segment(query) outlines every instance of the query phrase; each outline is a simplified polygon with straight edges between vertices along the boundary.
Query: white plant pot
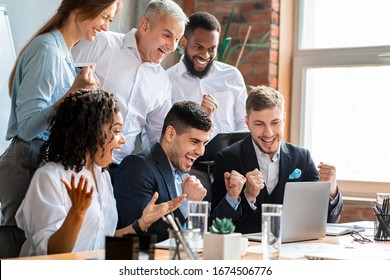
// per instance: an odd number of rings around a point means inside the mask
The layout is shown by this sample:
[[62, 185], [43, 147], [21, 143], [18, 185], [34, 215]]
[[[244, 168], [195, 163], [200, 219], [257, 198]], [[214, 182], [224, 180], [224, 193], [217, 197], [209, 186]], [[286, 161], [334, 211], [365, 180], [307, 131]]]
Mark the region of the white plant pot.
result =
[[241, 252], [240, 248], [241, 244], [241, 240], [242, 234], [240, 233], [221, 234], [217, 234], [206, 232], [204, 238], [203, 259], [208, 260], [236, 260], [240, 259]]

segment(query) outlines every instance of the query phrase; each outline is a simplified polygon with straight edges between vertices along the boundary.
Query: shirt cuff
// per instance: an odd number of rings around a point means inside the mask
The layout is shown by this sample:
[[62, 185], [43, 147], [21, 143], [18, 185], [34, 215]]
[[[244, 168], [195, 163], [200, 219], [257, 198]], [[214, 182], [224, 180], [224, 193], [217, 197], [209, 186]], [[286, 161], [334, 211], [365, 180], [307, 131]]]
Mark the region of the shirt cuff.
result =
[[338, 185], [337, 188], [337, 193], [335, 197], [335, 198], [330, 197], [330, 204], [333, 205], [337, 205], [339, 201], [340, 195], [340, 193], [338, 189]]
[[238, 207], [241, 201], [241, 199], [242, 198], [238, 197], [238, 200], [236, 200], [231, 197], [227, 194], [226, 194], [225, 198], [231, 207], [235, 210], [237, 210]]
[[256, 197], [253, 201], [249, 201], [249, 200], [246, 195], [244, 191], [244, 194], [246, 198], [248, 203], [252, 210], [257, 210], [257, 206], [255, 205], [256, 201]]

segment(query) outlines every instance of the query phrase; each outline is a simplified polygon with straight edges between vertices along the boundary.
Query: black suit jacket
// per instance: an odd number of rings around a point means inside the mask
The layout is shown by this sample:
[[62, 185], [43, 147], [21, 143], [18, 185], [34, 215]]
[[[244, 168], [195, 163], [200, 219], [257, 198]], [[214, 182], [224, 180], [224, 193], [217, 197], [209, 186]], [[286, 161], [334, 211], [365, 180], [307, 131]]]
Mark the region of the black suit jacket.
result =
[[[250, 135], [242, 140], [218, 152], [215, 159], [214, 181], [212, 185], [212, 213], [211, 218], [220, 217], [231, 217], [236, 227], [236, 232], [246, 233], [257, 232], [261, 231], [261, 204], [266, 203], [283, 204], [284, 192], [286, 182], [301, 181], [319, 181], [318, 172], [314, 163], [308, 150], [291, 144], [286, 142], [281, 142], [280, 156], [279, 175], [278, 182], [274, 190], [269, 195], [265, 186], [261, 191], [256, 200], [257, 209], [253, 211], [246, 199], [243, 190], [240, 195], [241, 202], [237, 210], [234, 210], [227, 201], [225, 197], [227, 192], [224, 181], [224, 172], [235, 170], [245, 176], [246, 173], [256, 168], [260, 170], [251, 137]], [[333, 222], [337, 221], [340, 215], [342, 207], [342, 201], [341, 194], [338, 194], [333, 205], [329, 202], [328, 215], [328, 222]], [[302, 172], [301, 176], [297, 179], [289, 180], [289, 175], [298, 167]]]
[[[117, 228], [122, 228], [129, 225], [135, 220], [142, 216], [142, 212], [153, 196], [154, 192], [158, 192], [159, 196], [156, 204], [168, 201], [177, 197], [173, 174], [168, 160], [160, 144], [156, 143], [150, 148], [137, 155], [128, 155], [119, 165], [117, 174], [115, 178], [114, 187], [114, 193], [117, 203], [118, 215], [119, 219]], [[158, 242], [168, 238], [168, 225], [161, 219], [156, 222], [148, 229], [148, 233], [157, 234]], [[173, 214], [179, 218], [182, 224], [186, 221], [178, 208]]]

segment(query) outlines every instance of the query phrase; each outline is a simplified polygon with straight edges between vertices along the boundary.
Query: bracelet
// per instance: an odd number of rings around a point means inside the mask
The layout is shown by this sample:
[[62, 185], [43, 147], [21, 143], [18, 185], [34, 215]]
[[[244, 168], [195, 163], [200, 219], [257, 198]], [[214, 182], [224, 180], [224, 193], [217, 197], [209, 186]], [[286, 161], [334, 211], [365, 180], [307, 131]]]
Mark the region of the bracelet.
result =
[[140, 228], [139, 223], [137, 218], [132, 224], [132, 226], [136, 233], [139, 234], [146, 233], [147, 231], [147, 229], [144, 231]]

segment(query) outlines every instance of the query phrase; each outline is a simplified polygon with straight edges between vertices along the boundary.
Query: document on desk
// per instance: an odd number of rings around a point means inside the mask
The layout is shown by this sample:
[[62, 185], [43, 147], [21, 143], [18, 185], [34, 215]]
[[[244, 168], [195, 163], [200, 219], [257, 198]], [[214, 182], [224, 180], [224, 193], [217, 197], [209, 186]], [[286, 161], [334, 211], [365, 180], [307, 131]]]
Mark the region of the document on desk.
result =
[[337, 236], [347, 234], [349, 234], [353, 232], [361, 232], [365, 231], [365, 228], [358, 226], [355, 225], [349, 226], [337, 224], [327, 224], [326, 227], [326, 235], [331, 236]]
[[305, 259], [318, 260], [390, 260], [390, 244], [376, 243], [372, 243], [370, 244], [365, 244], [360, 246], [352, 247], [340, 247], [335, 250], [312, 252], [305, 254]]
[[373, 229], [373, 222], [361, 221], [357, 222], [343, 223], [327, 223], [326, 228], [326, 235], [331, 236], [337, 236], [347, 234], [349, 234], [353, 232], [368, 232], [370, 233]]
[[[284, 258], [294, 259], [299, 258], [303, 258], [307, 253], [314, 252], [336, 250], [340, 247], [337, 245], [325, 243], [286, 243], [281, 245], [280, 256]], [[251, 246], [247, 248], [247, 252], [262, 254], [262, 244], [257, 246]]]
[[[174, 239], [170, 238], [172, 239], [167, 239], [155, 244], [155, 248], [158, 249], [174, 249], [174, 248], [172, 244], [175, 244]], [[198, 252], [201, 252], [203, 249], [203, 239], [199, 239], [201, 240], [198, 240], [196, 245], [190, 247], [196, 247]]]
[[[280, 255], [283, 258], [295, 259], [300, 258], [314, 259], [319, 260], [323, 259], [336, 260], [373, 259], [390, 260], [390, 244], [377, 243], [361, 244], [356, 243], [356, 246], [344, 246], [326, 243], [287, 243], [282, 245]], [[262, 245], [252, 246], [247, 248], [247, 252], [262, 254]]]

